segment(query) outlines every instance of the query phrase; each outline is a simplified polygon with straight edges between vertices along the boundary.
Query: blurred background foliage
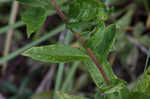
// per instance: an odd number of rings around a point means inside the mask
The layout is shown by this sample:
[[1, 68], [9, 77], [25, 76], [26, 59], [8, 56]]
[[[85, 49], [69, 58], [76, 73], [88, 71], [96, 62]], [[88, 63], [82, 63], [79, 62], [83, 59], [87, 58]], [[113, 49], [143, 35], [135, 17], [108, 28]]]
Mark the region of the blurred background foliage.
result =
[[[0, 0], [0, 70], [2, 70], [2, 64], [8, 61], [8, 65], [5, 73], [0, 75], [0, 96], [4, 99], [27, 99], [30, 97], [33, 99], [39, 99], [36, 97], [44, 96], [45, 94], [45, 99], [51, 99], [46, 96], [53, 97], [54, 90], [58, 90], [72, 94], [77, 94], [83, 96], [93, 97], [97, 89], [91, 78], [84, 67], [82, 63], [77, 62], [64, 64], [64, 70], [58, 71], [58, 64], [52, 64], [39, 62], [22, 56], [20, 54], [27, 49], [33, 46], [38, 45], [44, 45], [56, 43], [61, 43], [65, 41], [65, 36], [68, 36], [67, 41], [70, 45], [74, 46], [79, 47], [77, 42], [72, 35], [69, 30], [67, 30], [63, 27], [58, 27], [63, 23], [49, 3], [47, 11], [49, 15], [39, 34], [35, 35], [33, 34], [31, 38], [27, 38], [25, 25], [21, 21], [21, 14], [29, 7], [24, 5], [19, 4], [19, 8], [17, 18], [15, 24], [8, 25], [10, 19], [12, 8], [13, 0]], [[146, 58], [148, 55], [148, 50], [150, 47], [150, 0], [102, 0], [109, 7], [113, 9], [106, 24], [117, 23], [118, 32], [117, 39], [114, 47], [111, 53], [108, 58], [113, 70], [118, 77], [127, 81], [129, 89], [133, 88], [139, 76], [143, 73], [146, 60]], [[14, 31], [11, 43], [10, 52], [8, 56], [3, 57], [3, 53], [5, 45], [5, 41], [7, 37], [7, 31], [14, 28]], [[68, 4], [73, 0], [57, 0], [57, 3], [65, 13], [68, 8]], [[60, 77], [57, 76], [57, 71], [61, 73]], [[42, 94], [39, 96], [36, 94], [38, 93]], [[53, 98], [56, 99], [56, 97]]]

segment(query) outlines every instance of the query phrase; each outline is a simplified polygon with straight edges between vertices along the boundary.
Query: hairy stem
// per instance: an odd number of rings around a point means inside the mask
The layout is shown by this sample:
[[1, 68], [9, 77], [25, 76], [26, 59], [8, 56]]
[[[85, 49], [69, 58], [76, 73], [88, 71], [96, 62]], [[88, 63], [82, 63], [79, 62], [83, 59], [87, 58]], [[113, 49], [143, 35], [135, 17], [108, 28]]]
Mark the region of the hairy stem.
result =
[[[79, 34], [80, 33], [78, 33], [71, 29], [71, 30], [74, 34], [77, 39], [79, 40], [82, 45], [86, 50], [88, 54], [92, 60], [96, 65], [100, 71], [103, 76], [105, 81], [107, 84], [108, 86], [110, 83], [110, 82], [105, 72], [101, 66], [96, 58], [96, 57], [90, 48], [86, 48], [85, 45], [86, 44], [84, 40], [83, 40]], [[67, 18], [64, 14], [56, 4], [57, 3], [53, 0], [50, 0], [51, 3], [55, 9], [56, 9], [57, 13], [66, 24], [68, 24], [68, 22]]]

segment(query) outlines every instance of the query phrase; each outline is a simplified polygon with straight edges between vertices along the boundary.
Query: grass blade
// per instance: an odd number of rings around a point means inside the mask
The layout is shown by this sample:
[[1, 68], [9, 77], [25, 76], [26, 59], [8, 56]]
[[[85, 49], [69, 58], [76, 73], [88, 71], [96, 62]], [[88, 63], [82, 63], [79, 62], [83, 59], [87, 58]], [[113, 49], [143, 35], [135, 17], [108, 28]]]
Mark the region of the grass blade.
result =
[[5, 33], [9, 30], [20, 27], [21, 26], [26, 25], [21, 21], [20, 21], [15, 24], [8, 25], [1, 28], [0, 29], [0, 35]]
[[44, 41], [57, 34], [61, 31], [64, 30], [65, 26], [63, 25], [53, 30], [42, 37], [40, 39], [36, 40], [25, 46], [12, 53], [5, 57], [1, 57], [0, 60], [0, 65], [9, 60], [19, 55], [27, 49], [32, 47], [33, 46], [34, 46]]

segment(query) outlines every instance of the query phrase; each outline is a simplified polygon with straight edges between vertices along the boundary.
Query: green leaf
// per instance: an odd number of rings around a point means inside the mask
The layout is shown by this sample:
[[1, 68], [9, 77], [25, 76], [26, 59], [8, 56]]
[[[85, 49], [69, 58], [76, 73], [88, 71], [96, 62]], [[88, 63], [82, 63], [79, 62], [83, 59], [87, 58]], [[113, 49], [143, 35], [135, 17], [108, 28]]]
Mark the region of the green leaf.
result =
[[66, 28], [64, 27], [66, 26], [62, 25], [58, 27], [51, 31], [47, 33], [45, 33], [45, 35], [41, 37], [37, 40], [35, 40], [30, 43], [15, 51], [11, 53], [7, 56], [3, 57], [0, 57], [0, 67], [1, 65], [1, 64], [5, 63], [5, 62], [14, 58], [22, 53], [29, 48], [30, 48], [43, 42], [44, 41], [45, 41], [53, 37], [57, 34], [60, 34], [58, 33], [62, 31]]
[[105, 98], [103, 99], [127, 99], [127, 98], [129, 95], [129, 91], [127, 87], [126, 86], [122, 84], [119, 84], [115, 86], [109, 90], [104, 93], [105, 94]]
[[102, 2], [94, 0], [74, 0], [70, 5], [69, 12], [68, 16], [70, 20], [70, 22], [75, 22], [84, 21], [88, 22], [86, 21], [90, 21], [94, 19], [94, 20], [98, 20], [102, 19], [100, 20], [105, 20], [105, 19], [107, 15], [106, 6]]
[[33, 32], [37, 31], [41, 28], [44, 23], [46, 19], [46, 13], [45, 9], [44, 9], [40, 7], [33, 7], [35, 8], [31, 8], [26, 11], [22, 14], [22, 19], [27, 26], [27, 33], [29, 38], [30, 36]]
[[150, 66], [145, 73], [140, 77], [134, 90], [136, 92], [148, 93], [149, 95], [150, 91]]
[[126, 89], [125, 84], [126, 82], [122, 80], [119, 80], [113, 72], [111, 67], [107, 61], [107, 57], [110, 51], [113, 46], [115, 40], [116, 32], [116, 26], [114, 24], [110, 25], [109, 26], [105, 28], [105, 26], [103, 22], [96, 27], [98, 27], [95, 34], [91, 37], [88, 41], [87, 47], [90, 47], [93, 51], [96, 56], [97, 60], [100, 62], [101, 66], [109, 79], [109, 80], [111, 84], [109, 85], [106, 84], [102, 75], [96, 65], [91, 61], [85, 62], [89, 72], [93, 79], [96, 84], [100, 90], [100, 91], [104, 92], [105, 96], [105, 99], [116, 99], [116, 95], [115, 95], [117, 92], [117, 96], [120, 98], [118, 99], [124, 99], [121, 97], [124, 97], [128, 95], [128, 94], [122, 94], [124, 90], [129, 93], [127, 87]]
[[148, 95], [144, 93], [137, 92], [134, 92], [130, 93], [130, 95], [125, 99], [149, 99], [150, 97], [150, 95]]
[[125, 27], [130, 25], [131, 24], [132, 16], [134, 12], [135, 8], [134, 7], [130, 9], [132, 10], [128, 10], [128, 12], [116, 22], [116, 24], [117, 28], [122, 29], [126, 28]]
[[107, 27], [106, 27], [105, 31], [100, 38], [101, 39], [98, 45], [95, 50], [99, 55], [101, 57], [106, 58], [108, 54], [114, 43], [116, 34], [117, 32], [116, 31], [116, 27], [113, 23], [112, 25], [110, 25]]
[[[126, 86], [123, 86], [121, 90], [119, 92], [119, 99], [127, 99], [127, 98], [131, 92], [129, 90]], [[132, 98], [131, 97], [131, 99], [132, 99]]]
[[[117, 78], [113, 72], [111, 67], [107, 61], [107, 56], [114, 43], [116, 32], [116, 28], [114, 24], [111, 25], [105, 28], [105, 26], [103, 23], [99, 25], [100, 27], [96, 33], [92, 36], [88, 42], [87, 47], [90, 47], [93, 51], [96, 56], [97, 59], [100, 63], [107, 76], [108, 76], [110, 81], [111, 80], [117, 79]], [[96, 65], [91, 61], [87, 61], [89, 62], [85, 62], [89, 72], [97, 86], [101, 89], [107, 86], [104, 80], [104, 79]], [[101, 30], [103, 31], [100, 31]]]
[[123, 84], [119, 82], [119, 83], [114, 86], [108, 90], [105, 91], [105, 94], [110, 94], [118, 92], [124, 88], [126, 88]]
[[[116, 34], [117, 33], [116, 30], [116, 26], [114, 24], [110, 25], [109, 26], [105, 28], [105, 27], [104, 23], [102, 23], [97, 26], [98, 28], [95, 34], [89, 39], [87, 43], [87, 47], [91, 48], [91, 49], [97, 53], [98, 53], [101, 58], [102, 60], [102, 58], [106, 58], [108, 54], [114, 43]], [[101, 59], [100, 61], [102, 61]]]
[[76, 30], [78, 32], [89, 32], [89, 31], [91, 32], [95, 26], [97, 24], [102, 21], [105, 21], [107, 19], [108, 15], [108, 10], [105, 5], [105, 4], [100, 1], [94, 0], [74, 0], [69, 6], [69, 10], [67, 14], [69, 21], [69, 25], [66, 27], [71, 28], [72, 28]]
[[87, 42], [86, 47], [91, 48], [93, 50], [97, 49], [95, 48], [98, 47], [100, 42], [102, 39], [105, 32], [105, 27], [106, 29], [104, 22], [100, 22], [96, 27], [96, 31], [95, 32]]
[[[119, 80], [113, 72], [108, 62], [107, 61], [103, 61], [101, 64], [102, 67], [109, 79], [110, 83], [110, 85], [107, 85], [106, 82], [105, 82], [103, 77], [96, 65], [91, 61], [93, 60], [85, 62], [86, 66], [87, 69], [95, 83], [101, 92], [105, 93], [106, 95], [110, 96], [111, 94], [118, 93], [118, 96], [119, 94], [121, 98], [122, 95], [121, 94], [123, 90], [126, 90], [124, 89], [128, 90], [125, 86], [126, 82], [122, 80]], [[119, 99], [121, 99], [120, 97]]]
[[109, 89], [114, 87], [115, 86], [119, 83], [123, 83], [121, 84], [125, 83], [125, 82], [118, 80], [116, 76], [113, 72], [108, 62], [103, 60], [102, 62], [101, 60], [101, 65], [106, 74], [111, 82], [112, 83], [108, 86], [104, 80], [104, 79], [101, 73], [95, 64], [92, 60], [87, 61], [83, 62], [87, 65], [85, 65], [93, 80], [99, 89], [103, 92], [109, 90]]
[[99, 70], [95, 64], [95, 62], [94, 64], [92, 60], [90, 60], [85, 62], [84, 61], [86, 68], [90, 74], [93, 80], [98, 88], [101, 88], [102, 84], [104, 83], [104, 79]]
[[24, 56], [28, 56], [36, 60], [38, 60], [44, 62], [50, 62], [54, 63], [65, 62], [82, 61], [86, 61], [85, 60], [87, 61], [89, 58], [89, 56], [88, 56], [84, 53], [78, 49], [67, 45], [62, 45], [59, 44], [55, 45], [51, 45], [38, 47], [34, 47], [30, 49], [29, 49], [23, 53]]
[[117, 99], [117, 98], [116, 94], [107, 94], [109, 95], [105, 95], [104, 98], [105, 99]]
[[70, 95], [65, 93], [59, 92], [57, 92], [57, 94], [59, 98], [60, 99], [87, 99], [89, 98], [78, 96]]
[[97, 92], [95, 95], [94, 99], [103, 99], [103, 98], [100, 92]]
[[34, 94], [33, 97], [32, 95], [30, 99], [51, 99], [52, 97], [52, 95], [50, 91], [45, 91], [37, 94]]

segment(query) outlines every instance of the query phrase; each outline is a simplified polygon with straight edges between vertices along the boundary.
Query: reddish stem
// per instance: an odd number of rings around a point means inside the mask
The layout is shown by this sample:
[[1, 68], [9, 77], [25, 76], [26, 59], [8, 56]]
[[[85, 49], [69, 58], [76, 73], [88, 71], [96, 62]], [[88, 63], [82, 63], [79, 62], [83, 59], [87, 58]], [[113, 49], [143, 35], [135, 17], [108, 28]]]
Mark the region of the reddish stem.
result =
[[79, 40], [82, 45], [86, 50], [88, 54], [96, 65], [100, 71], [104, 78], [104, 79], [109, 86], [110, 82], [106, 74], [101, 66], [96, 58], [96, 57], [90, 48], [85, 48], [85, 42], [78, 33], [72, 30], [71, 30], [74, 34], [77, 39]]
[[[74, 34], [77, 39], [79, 40], [82, 45], [86, 50], [88, 54], [92, 60], [96, 65], [100, 71], [103, 76], [105, 81], [107, 84], [108, 86], [110, 83], [110, 82], [105, 72], [101, 66], [96, 58], [96, 57], [90, 48], [85, 48], [85, 44], [86, 44], [84, 40], [83, 40], [79, 34], [80, 33], [78, 33], [71, 29], [71, 30]], [[66, 24], [68, 24], [68, 22], [67, 18], [64, 14], [56, 4], [54, 0], [50, 0], [51, 3], [55, 9], [56, 9], [57, 13]]]

